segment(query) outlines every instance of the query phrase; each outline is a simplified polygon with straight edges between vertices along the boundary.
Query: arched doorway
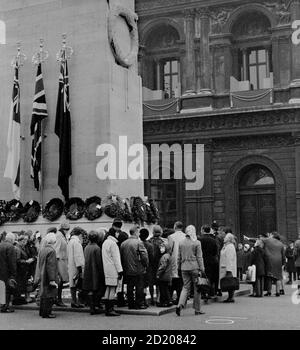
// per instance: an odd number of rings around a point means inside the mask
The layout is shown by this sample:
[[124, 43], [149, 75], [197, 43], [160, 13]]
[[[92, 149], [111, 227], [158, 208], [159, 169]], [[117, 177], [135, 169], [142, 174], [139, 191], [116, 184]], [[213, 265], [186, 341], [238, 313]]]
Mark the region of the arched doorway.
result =
[[238, 191], [239, 191], [239, 207], [240, 229], [241, 234], [251, 237], [258, 237], [260, 234], [273, 231], [277, 229], [276, 202], [276, 187], [274, 175], [267, 167], [260, 165], [249, 165], [240, 172]]

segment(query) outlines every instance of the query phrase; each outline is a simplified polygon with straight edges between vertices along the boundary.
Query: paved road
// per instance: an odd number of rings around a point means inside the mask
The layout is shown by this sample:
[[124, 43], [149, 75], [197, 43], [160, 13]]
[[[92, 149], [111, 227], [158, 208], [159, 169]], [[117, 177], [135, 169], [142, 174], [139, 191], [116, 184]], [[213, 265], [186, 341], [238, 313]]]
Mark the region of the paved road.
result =
[[249, 329], [258, 330], [300, 329], [300, 303], [296, 306], [292, 301], [292, 293], [296, 291], [289, 286], [286, 290], [287, 295], [278, 298], [274, 296], [259, 299], [246, 296], [236, 298], [236, 304], [213, 303], [202, 307], [206, 314], [201, 316], [194, 316], [192, 309], [184, 310], [181, 317], [177, 317], [174, 313], [161, 316], [135, 316], [123, 315], [117, 318], [108, 318], [103, 315], [90, 316], [90, 314], [66, 312], [57, 312], [57, 319], [42, 319], [38, 316], [37, 311], [24, 311], [18, 310], [13, 314], [0, 314], [0, 329], [4, 330], [45, 330], [58, 330], [124, 330], [128, 329], [157, 330], [241, 330]]

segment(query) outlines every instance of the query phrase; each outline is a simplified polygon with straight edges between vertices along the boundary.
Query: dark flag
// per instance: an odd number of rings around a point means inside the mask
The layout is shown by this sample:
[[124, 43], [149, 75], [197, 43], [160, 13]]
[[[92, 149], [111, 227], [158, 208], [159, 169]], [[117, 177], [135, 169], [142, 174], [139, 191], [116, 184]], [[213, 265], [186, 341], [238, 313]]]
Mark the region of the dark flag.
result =
[[31, 161], [31, 176], [34, 181], [34, 186], [39, 192], [41, 185], [41, 177], [42, 145], [42, 120], [47, 117], [48, 117], [46, 101], [46, 97], [44, 87], [42, 71], [41, 63], [39, 63], [37, 70], [35, 93], [33, 105], [33, 110], [31, 124], [30, 128], [32, 140]]
[[59, 82], [59, 87], [57, 105], [55, 128], [55, 132], [59, 139], [59, 166], [58, 183], [66, 200], [70, 199], [69, 198], [69, 178], [72, 174], [71, 153], [71, 118], [70, 114], [69, 91], [69, 82], [67, 61], [65, 58], [61, 63]]
[[8, 133], [7, 140], [8, 154], [4, 177], [11, 179], [13, 192], [16, 199], [20, 200], [20, 125], [20, 97], [19, 74], [19, 67], [17, 62], [16, 64], [14, 74], [14, 78], [13, 91], [10, 111]]

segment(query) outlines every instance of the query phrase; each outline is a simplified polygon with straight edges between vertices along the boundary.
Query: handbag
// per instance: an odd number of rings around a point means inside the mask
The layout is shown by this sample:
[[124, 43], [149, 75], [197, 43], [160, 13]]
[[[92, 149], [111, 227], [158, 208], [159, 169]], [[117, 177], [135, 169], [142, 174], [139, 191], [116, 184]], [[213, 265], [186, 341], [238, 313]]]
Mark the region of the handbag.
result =
[[206, 294], [210, 292], [210, 283], [208, 279], [204, 273], [199, 273], [197, 281], [197, 289], [199, 294], [199, 292], [201, 293]]
[[256, 279], [256, 266], [254, 265], [250, 266], [249, 266], [247, 271], [246, 274], [246, 281], [249, 283], [254, 283]]
[[226, 274], [226, 276], [221, 279], [220, 282], [221, 291], [224, 292], [239, 290], [239, 279], [233, 276], [231, 272], [230, 272]]
[[74, 277], [73, 282], [74, 280], [74, 287], [79, 290], [82, 290], [83, 280], [83, 279], [80, 274], [78, 274]]

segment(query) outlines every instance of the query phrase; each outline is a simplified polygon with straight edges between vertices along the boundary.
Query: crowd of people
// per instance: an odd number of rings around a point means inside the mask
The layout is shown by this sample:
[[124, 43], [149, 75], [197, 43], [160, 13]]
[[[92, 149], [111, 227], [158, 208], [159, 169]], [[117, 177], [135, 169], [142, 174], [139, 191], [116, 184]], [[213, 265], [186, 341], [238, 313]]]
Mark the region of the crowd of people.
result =
[[[58, 228], [51, 226], [44, 235], [30, 231], [17, 234], [3, 232], [0, 237], [0, 279], [5, 285], [5, 302], [1, 307], [1, 312], [9, 313], [14, 311], [13, 306], [36, 301], [39, 306], [41, 318], [56, 318], [51, 309], [54, 304], [59, 307], [66, 307], [62, 296], [64, 287], [69, 286], [71, 298], [71, 308], [82, 308], [89, 305], [91, 315], [102, 313], [105, 306], [105, 316], [121, 316], [114, 308], [116, 304], [131, 309], [146, 309], [151, 305], [161, 307], [176, 305], [176, 313], [179, 317], [189, 298], [193, 298], [194, 315], [202, 315], [201, 300], [223, 296], [220, 282], [226, 275], [243, 280], [250, 266], [255, 266], [255, 277], [252, 296], [259, 297], [271, 295], [272, 285], [276, 285], [276, 296], [283, 294], [283, 266], [289, 274], [289, 284], [300, 275], [300, 240], [285, 247], [277, 233], [262, 235], [254, 242], [239, 245], [237, 238], [229, 227], [219, 227], [215, 222], [211, 225], [203, 225], [198, 233], [192, 224], [185, 228], [181, 222], [176, 222], [173, 229], [163, 229], [155, 224], [150, 235], [148, 229], [133, 225], [128, 234], [122, 230], [122, 221], [116, 218], [109, 230], [102, 228], [88, 232], [77, 226], [71, 230], [69, 223], [62, 223]], [[205, 277], [208, 281], [208, 290], [204, 291], [199, 288], [199, 277]], [[234, 290], [228, 290], [228, 296], [223, 302], [234, 303]], [[35, 298], [30, 297], [35, 290]]]

